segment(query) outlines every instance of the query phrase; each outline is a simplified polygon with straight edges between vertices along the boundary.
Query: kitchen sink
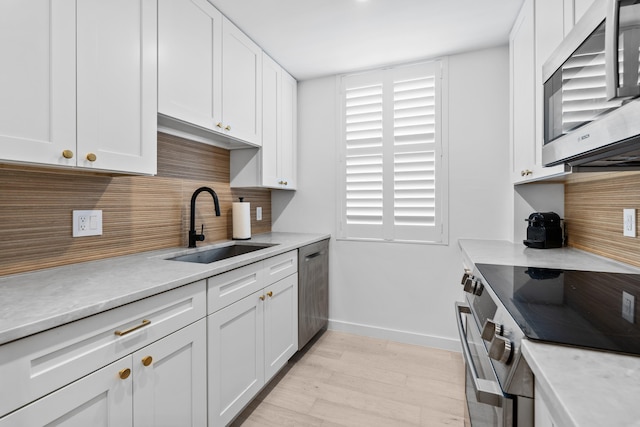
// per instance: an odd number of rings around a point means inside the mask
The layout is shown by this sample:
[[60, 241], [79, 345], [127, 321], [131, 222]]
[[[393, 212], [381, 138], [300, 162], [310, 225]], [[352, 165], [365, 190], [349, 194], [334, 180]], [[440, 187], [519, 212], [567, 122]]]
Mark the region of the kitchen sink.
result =
[[243, 243], [237, 243], [235, 242], [230, 244], [192, 253], [177, 256], [169, 258], [167, 260], [187, 262], [206, 264], [230, 258], [252, 252], [274, 246], [277, 244], [267, 244], [257, 243], [253, 244]]

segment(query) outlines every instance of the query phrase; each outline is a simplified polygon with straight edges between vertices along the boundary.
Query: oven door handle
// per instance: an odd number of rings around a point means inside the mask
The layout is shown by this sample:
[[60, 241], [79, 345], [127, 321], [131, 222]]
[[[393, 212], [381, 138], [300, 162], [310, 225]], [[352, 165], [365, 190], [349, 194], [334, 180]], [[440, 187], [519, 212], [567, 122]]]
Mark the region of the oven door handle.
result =
[[466, 335], [464, 331], [462, 313], [469, 314], [471, 313], [470, 307], [463, 303], [455, 302], [456, 312], [456, 317], [465, 363], [470, 371], [477, 401], [486, 404], [496, 407], [501, 407], [504, 396], [498, 383], [495, 381], [486, 380], [479, 377], [477, 370], [473, 362], [469, 345], [466, 339]]

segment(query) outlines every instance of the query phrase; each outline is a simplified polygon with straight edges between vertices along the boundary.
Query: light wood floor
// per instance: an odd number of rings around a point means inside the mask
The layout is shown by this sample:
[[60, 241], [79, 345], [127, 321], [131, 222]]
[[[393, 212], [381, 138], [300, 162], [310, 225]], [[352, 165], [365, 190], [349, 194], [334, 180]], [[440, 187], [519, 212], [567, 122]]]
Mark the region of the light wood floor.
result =
[[290, 362], [231, 426], [253, 427], [312, 426], [334, 427], [357, 426], [375, 427], [416, 426], [464, 426], [464, 369], [461, 355], [457, 353], [336, 332], [328, 330], [310, 347], [294, 356]]

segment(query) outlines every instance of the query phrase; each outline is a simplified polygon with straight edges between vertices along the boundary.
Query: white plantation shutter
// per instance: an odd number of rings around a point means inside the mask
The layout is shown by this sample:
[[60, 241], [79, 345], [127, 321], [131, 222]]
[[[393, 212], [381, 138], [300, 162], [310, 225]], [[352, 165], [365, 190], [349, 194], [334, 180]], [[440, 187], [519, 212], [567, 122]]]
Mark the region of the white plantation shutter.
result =
[[441, 62], [427, 63], [347, 76], [342, 78], [343, 122], [343, 166], [342, 211], [340, 235], [344, 238], [355, 238], [381, 240], [443, 242], [444, 236], [442, 220], [444, 209], [442, 188], [446, 186], [441, 169], [442, 144], [441, 137]]
[[382, 111], [383, 101], [382, 84], [368, 84], [365, 81], [363, 86], [347, 89], [345, 95], [345, 134], [346, 198], [346, 218], [349, 223], [367, 228], [372, 225], [380, 227], [383, 223], [383, 116]]

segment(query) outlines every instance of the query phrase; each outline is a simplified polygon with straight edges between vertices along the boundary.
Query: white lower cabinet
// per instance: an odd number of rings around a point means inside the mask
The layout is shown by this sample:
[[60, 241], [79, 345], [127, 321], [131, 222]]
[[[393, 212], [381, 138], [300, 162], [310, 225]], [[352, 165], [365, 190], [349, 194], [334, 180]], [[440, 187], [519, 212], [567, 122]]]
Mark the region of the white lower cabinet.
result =
[[5, 417], [0, 419], [0, 427], [58, 425], [71, 427], [102, 426], [122, 427], [127, 426], [206, 426], [206, 328], [205, 319], [201, 320], [99, 370]]
[[205, 281], [200, 281], [55, 328], [0, 346], [0, 376], [5, 386], [0, 386], [0, 427], [18, 426], [35, 427], [48, 425], [65, 426], [138, 426], [207, 426], [206, 392], [206, 298]]
[[264, 336], [263, 332], [264, 318], [264, 305], [260, 298], [264, 296], [261, 290], [231, 305], [208, 317], [209, 373], [209, 397], [210, 401], [209, 426], [223, 426], [230, 422], [261, 389], [265, 381], [263, 360], [264, 356]]
[[[209, 426], [224, 426], [229, 424], [286, 363], [297, 350], [297, 322], [298, 276], [296, 272], [278, 280], [209, 315], [208, 322]], [[278, 262], [265, 259], [262, 270], [269, 271], [287, 269], [287, 258], [297, 259], [296, 251], [283, 257], [274, 257]], [[217, 286], [229, 286], [225, 280], [221, 276], [215, 277]], [[232, 277], [235, 284], [243, 282], [237, 275]], [[257, 275], [261, 277], [269, 277], [269, 273]], [[212, 293], [212, 285], [210, 281], [208, 293]]]
[[297, 249], [194, 283], [190, 284], [5, 344], [0, 346], [0, 377], [4, 386], [0, 386], [0, 427], [35, 427], [52, 425], [70, 427], [102, 426], [125, 427], [217, 427], [229, 424], [288, 361], [298, 348], [298, 294]]
[[131, 371], [131, 358], [127, 357], [111, 364], [27, 406], [0, 419], [0, 427], [30, 427], [50, 425], [70, 427], [105, 427], [109, 426], [127, 427], [133, 425], [133, 408], [132, 404], [133, 388], [133, 381], [130, 376], [124, 380], [119, 377], [119, 372]]
[[550, 402], [546, 396], [541, 389], [538, 381], [536, 379], [535, 384], [535, 392], [536, 396], [534, 404], [534, 411], [535, 427], [553, 427], [561, 425], [555, 421], [552, 416], [548, 406]]
[[269, 381], [281, 368], [285, 366], [290, 357], [297, 351], [298, 319], [298, 277], [297, 273], [276, 283], [265, 290], [266, 297], [264, 307], [264, 336], [265, 382]]
[[198, 427], [207, 425], [206, 342], [206, 320], [202, 319], [197, 322], [166, 337], [132, 354], [133, 374], [133, 425], [137, 427], [162, 426]]

